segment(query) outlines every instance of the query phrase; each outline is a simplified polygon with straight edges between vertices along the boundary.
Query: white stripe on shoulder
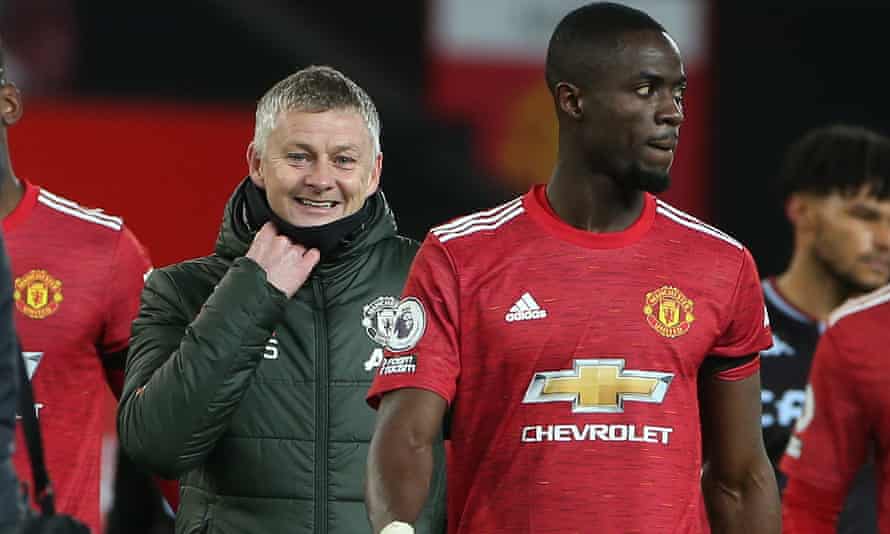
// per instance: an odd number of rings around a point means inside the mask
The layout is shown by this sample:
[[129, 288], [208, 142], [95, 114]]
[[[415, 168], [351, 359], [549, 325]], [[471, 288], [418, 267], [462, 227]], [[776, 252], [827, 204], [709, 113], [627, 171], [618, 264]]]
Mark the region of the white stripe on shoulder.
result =
[[38, 196], [38, 202], [58, 211], [77, 218], [118, 231], [122, 229], [122, 222], [116, 222], [101, 218], [96, 217], [83, 210], [57, 203], [44, 196]]
[[487, 210], [478, 212], [461, 217], [453, 221], [434, 227], [431, 231], [437, 235], [442, 232], [455, 231], [459, 231], [474, 221], [485, 219], [486, 220], [481, 222], [488, 222], [497, 218], [499, 213], [504, 212], [521, 203], [521, 197]]
[[443, 244], [449, 240], [470, 235], [477, 232], [489, 230], [495, 230], [521, 214], [525, 211], [523, 205], [519, 204], [510, 210], [500, 215], [500, 218], [487, 224], [478, 222], [460, 231], [454, 232], [446, 232], [437, 236]]
[[723, 232], [706, 224], [699, 221], [693, 217], [680, 215], [683, 213], [673, 208], [668, 209], [663, 205], [659, 204], [656, 211], [661, 214], [677, 223], [686, 227], [706, 234], [726, 242], [739, 249], [744, 249], [744, 246], [739, 242]]
[[850, 299], [843, 304], [830, 314], [827, 322], [829, 326], [832, 326], [841, 319], [847, 316], [858, 313], [885, 303], [890, 301], [890, 285], [887, 285], [863, 296]]
[[716, 232], [733, 241], [738, 242], [728, 234], [720, 229], [701, 220], [688, 213], [681, 210], [659, 199], [656, 199], [658, 206], [667, 210], [678, 216], [696, 224], [704, 226], [715, 232]]
[[77, 203], [54, 194], [41, 188], [39, 194], [54, 202], [71, 208], [80, 210], [91, 216], [102, 219], [122, 225], [123, 221], [122, 218], [106, 214], [101, 209], [95, 208], [87, 208], [78, 204]]

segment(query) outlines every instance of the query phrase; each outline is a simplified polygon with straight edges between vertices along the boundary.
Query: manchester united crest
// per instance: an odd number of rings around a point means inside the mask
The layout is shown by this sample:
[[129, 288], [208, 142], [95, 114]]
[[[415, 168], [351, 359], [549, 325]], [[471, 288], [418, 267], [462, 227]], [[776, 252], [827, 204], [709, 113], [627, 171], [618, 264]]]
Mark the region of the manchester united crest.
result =
[[54, 277], [44, 270], [32, 270], [15, 280], [13, 297], [17, 309], [26, 316], [33, 319], [43, 319], [55, 313], [58, 309], [63, 299], [62, 290], [62, 282]]
[[661, 335], [670, 338], [674, 338], [686, 334], [695, 319], [694, 312], [694, 302], [685, 296], [680, 289], [670, 286], [664, 286], [656, 290], [647, 293], [643, 310], [648, 324]]

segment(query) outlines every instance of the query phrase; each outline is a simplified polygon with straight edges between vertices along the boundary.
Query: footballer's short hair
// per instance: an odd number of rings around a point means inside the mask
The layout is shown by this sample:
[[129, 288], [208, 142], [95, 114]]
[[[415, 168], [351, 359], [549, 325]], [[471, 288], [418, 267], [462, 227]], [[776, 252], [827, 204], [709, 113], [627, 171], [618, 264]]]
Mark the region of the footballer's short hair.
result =
[[621, 44], [621, 36], [629, 32], [644, 31], [666, 32], [663, 26], [645, 12], [613, 2], [595, 2], [578, 8], [570, 12], [558, 23], [549, 41], [545, 67], [545, 75], [547, 86], [553, 93], [558, 82], [567, 82], [584, 86], [591, 81], [591, 68], [608, 61], [618, 50]]
[[856, 194], [865, 186], [869, 187], [870, 194], [883, 200], [890, 197], [890, 138], [864, 127], [841, 124], [835, 124], [810, 130], [792, 144], [786, 153], [780, 176], [781, 197], [784, 202], [794, 193], [810, 193], [820, 195], [828, 195], [836, 192], [846, 195]]

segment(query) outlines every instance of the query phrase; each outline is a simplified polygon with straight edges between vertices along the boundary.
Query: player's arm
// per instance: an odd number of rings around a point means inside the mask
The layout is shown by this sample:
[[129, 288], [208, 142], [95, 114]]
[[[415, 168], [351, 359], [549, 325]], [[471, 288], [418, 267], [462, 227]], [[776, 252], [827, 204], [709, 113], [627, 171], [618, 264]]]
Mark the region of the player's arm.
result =
[[109, 271], [110, 289], [106, 292], [105, 313], [102, 335], [97, 344], [107, 383], [115, 397], [119, 400], [123, 388], [125, 367], [132, 323], [138, 313], [140, 298], [146, 276], [151, 269], [151, 262], [145, 249], [128, 228], [123, 227], [120, 231], [116, 246], [110, 261]]
[[702, 487], [712, 531], [716, 534], [744, 533], [779, 534], [781, 528], [779, 496], [774, 473], [764, 447], [760, 425], [761, 409], [759, 372], [740, 379], [726, 379], [726, 371], [719, 372], [703, 369], [700, 384], [701, 417], [704, 463]]
[[[841, 348], [844, 324], [831, 328], [821, 337], [814, 356], [803, 414], [798, 420], [780, 467], [788, 478], [782, 505], [786, 534], [833, 534], [847, 493], [857, 471], [866, 459], [871, 426], [868, 412], [862, 399], [863, 381], [856, 373], [869, 373], [859, 366], [847, 363], [854, 353]], [[849, 335], [859, 339], [860, 331], [851, 331]], [[855, 353], [855, 357], [861, 357], [861, 353]]]
[[[410, 527], [418, 518], [425, 503], [444, 511], [445, 503], [442, 493], [444, 474], [444, 458], [441, 450], [443, 419], [448, 405], [454, 400], [460, 369], [458, 279], [455, 266], [443, 245], [431, 233], [424, 242], [413, 262], [403, 294], [416, 305], [414, 325], [425, 325], [422, 336], [413, 344], [402, 346], [394, 356], [412, 359], [416, 363], [409, 372], [389, 372], [383, 365], [375, 378], [368, 395], [368, 403], [379, 410], [375, 430], [369, 449], [365, 500], [374, 532], [393, 533], [412, 532]], [[393, 522], [400, 522], [403, 527], [396, 527]]]
[[408, 388], [391, 391], [383, 395], [380, 403], [375, 432], [370, 445], [367, 473], [366, 504], [374, 532], [379, 532], [386, 526], [395, 521], [413, 524], [420, 514], [427, 497], [434, 464], [433, 448], [441, 439], [441, 429], [447, 405], [445, 399], [433, 392], [421, 389]]

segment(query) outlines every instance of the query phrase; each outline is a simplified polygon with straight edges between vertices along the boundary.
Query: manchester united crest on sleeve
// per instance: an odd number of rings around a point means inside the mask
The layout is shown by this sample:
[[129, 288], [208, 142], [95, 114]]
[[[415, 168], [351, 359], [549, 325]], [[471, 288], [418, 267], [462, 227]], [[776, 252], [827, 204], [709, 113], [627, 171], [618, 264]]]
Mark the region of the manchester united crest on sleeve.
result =
[[63, 299], [62, 290], [62, 282], [51, 275], [45, 270], [32, 270], [15, 280], [13, 297], [17, 309], [24, 315], [32, 319], [43, 319], [55, 313], [58, 309]]
[[686, 334], [695, 320], [694, 312], [694, 302], [685, 296], [680, 289], [670, 286], [664, 286], [646, 294], [643, 311], [647, 322], [654, 330], [664, 337], [673, 338]]

